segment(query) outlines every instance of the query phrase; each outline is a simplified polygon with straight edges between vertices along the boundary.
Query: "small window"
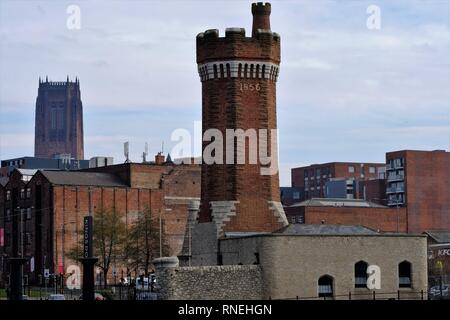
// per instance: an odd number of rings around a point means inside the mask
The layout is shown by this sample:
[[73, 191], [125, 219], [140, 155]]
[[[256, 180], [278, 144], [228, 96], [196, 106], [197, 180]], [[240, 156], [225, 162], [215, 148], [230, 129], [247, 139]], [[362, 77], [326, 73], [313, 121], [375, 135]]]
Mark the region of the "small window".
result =
[[369, 167], [369, 173], [371, 174], [375, 174], [376, 171], [375, 167]]
[[7, 201], [11, 200], [11, 191], [9, 190], [7, 190], [6, 195], [6, 199]]
[[326, 298], [327, 297], [333, 297], [333, 278], [330, 276], [326, 275], [321, 277], [320, 277], [318, 281], [318, 296]]
[[27, 209], [26, 214], [26, 218], [27, 220], [31, 220], [31, 212], [32, 212], [30, 207], [28, 208]]
[[26, 191], [26, 197], [28, 200], [31, 196], [31, 188], [27, 188]]
[[25, 209], [23, 208], [21, 208], [20, 211], [20, 219], [26, 219], [25, 213]]
[[6, 217], [6, 221], [10, 221], [11, 219], [11, 209], [6, 209], [6, 214], [5, 212]]
[[367, 271], [368, 265], [369, 264], [364, 261], [360, 261], [355, 264], [355, 288], [366, 288], [367, 286]]
[[25, 198], [25, 190], [23, 187], [20, 191], [20, 198], [23, 199]]
[[32, 241], [31, 240], [31, 233], [26, 233], [26, 243], [27, 245], [31, 245]]
[[294, 192], [293, 195], [293, 199], [296, 200], [300, 199], [300, 192]]
[[355, 171], [355, 170], [354, 166], [348, 166], [348, 172], [350, 173], [354, 173]]
[[402, 288], [409, 288], [412, 286], [411, 275], [411, 265], [408, 261], [404, 261], [399, 264], [399, 270], [398, 268], [399, 276], [399, 287]]

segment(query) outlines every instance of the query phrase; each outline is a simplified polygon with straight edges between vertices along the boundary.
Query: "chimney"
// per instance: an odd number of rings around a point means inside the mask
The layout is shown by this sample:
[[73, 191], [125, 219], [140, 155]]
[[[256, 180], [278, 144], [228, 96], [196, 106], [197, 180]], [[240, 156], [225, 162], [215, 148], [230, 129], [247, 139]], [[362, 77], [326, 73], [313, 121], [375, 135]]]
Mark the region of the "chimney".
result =
[[270, 19], [271, 7], [270, 3], [266, 2], [265, 4], [261, 2], [257, 2], [259, 3], [252, 3], [252, 13], [253, 17], [252, 32], [252, 36], [256, 35], [258, 29], [270, 30]]
[[155, 155], [155, 164], [157, 165], [161, 165], [165, 163], [165, 156], [160, 152], [157, 153], [159, 154]]

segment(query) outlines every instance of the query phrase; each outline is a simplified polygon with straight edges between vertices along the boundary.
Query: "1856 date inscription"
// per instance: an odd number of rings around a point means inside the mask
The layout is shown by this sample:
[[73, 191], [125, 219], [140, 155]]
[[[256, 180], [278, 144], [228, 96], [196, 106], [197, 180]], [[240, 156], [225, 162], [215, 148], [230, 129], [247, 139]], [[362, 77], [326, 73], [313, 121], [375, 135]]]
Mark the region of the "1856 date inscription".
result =
[[258, 84], [240, 83], [240, 90], [241, 92], [248, 91], [260, 91], [261, 89], [261, 88], [260, 84]]

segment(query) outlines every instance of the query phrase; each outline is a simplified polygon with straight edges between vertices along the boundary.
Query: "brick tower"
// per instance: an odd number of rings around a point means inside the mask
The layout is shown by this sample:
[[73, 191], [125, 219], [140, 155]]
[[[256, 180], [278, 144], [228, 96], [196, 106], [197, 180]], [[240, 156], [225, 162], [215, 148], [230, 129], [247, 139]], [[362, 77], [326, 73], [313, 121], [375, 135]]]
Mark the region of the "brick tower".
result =
[[[225, 232], [272, 232], [286, 225], [287, 221], [280, 200], [279, 181], [278, 170], [273, 174], [261, 174], [261, 168], [269, 166], [261, 163], [260, 159], [255, 163], [249, 163], [250, 144], [247, 139], [240, 143], [235, 139], [226, 139], [228, 129], [256, 130], [269, 129], [268, 154], [277, 159], [277, 149], [270, 142], [270, 129], [276, 129], [276, 84], [280, 60], [280, 36], [270, 30], [270, 19], [271, 7], [269, 3], [252, 3], [253, 24], [251, 37], [246, 37], [244, 28], [226, 28], [225, 37], [220, 37], [217, 29], [208, 30], [197, 35], [197, 63], [202, 86], [202, 124], [203, 136], [208, 129], [217, 129], [223, 134], [223, 163], [206, 164], [204, 158], [202, 166], [202, 180], [199, 222], [215, 222], [219, 236]], [[230, 164], [226, 159], [225, 145], [234, 144], [234, 163]], [[246, 163], [236, 161], [237, 148], [244, 144]], [[203, 140], [203, 151], [212, 142]], [[258, 140], [256, 148], [260, 151], [262, 140]]]
[[68, 77], [66, 82], [55, 82], [49, 81], [47, 77], [45, 82], [39, 79], [39, 83], [38, 96], [36, 102], [35, 125], [35, 157], [52, 158], [58, 155], [66, 155], [70, 154], [71, 157], [79, 160], [84, 159], [83, 124], [83, 114], [79, 83], [78, 78], [74, 82], [70, 82]]

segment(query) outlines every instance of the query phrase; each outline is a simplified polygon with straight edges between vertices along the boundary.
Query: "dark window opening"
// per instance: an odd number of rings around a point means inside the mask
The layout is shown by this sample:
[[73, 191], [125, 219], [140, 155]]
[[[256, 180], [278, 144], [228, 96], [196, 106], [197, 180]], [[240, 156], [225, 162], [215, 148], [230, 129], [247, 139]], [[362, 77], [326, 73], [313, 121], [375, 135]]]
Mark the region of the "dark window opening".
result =
[[412, 286], [411, 275], [411, 265], [408, 261], [404, 261], [399, 264], [399, 270], [398, 268], [399, 274], [399, 287], [402, 288], [409, 288]]
[[367, 263], [363, 261], [360, 261], [355, 264], [355, 271], [354, 269], [355, 275], [355, 288], [366, 288], [367, 286], [367, 273], [368, 263]]
[[327, 275], [320, 277], [318, 281], [318, 293], [319, 297], [333, 297], [333, 278], [330, 276]]

